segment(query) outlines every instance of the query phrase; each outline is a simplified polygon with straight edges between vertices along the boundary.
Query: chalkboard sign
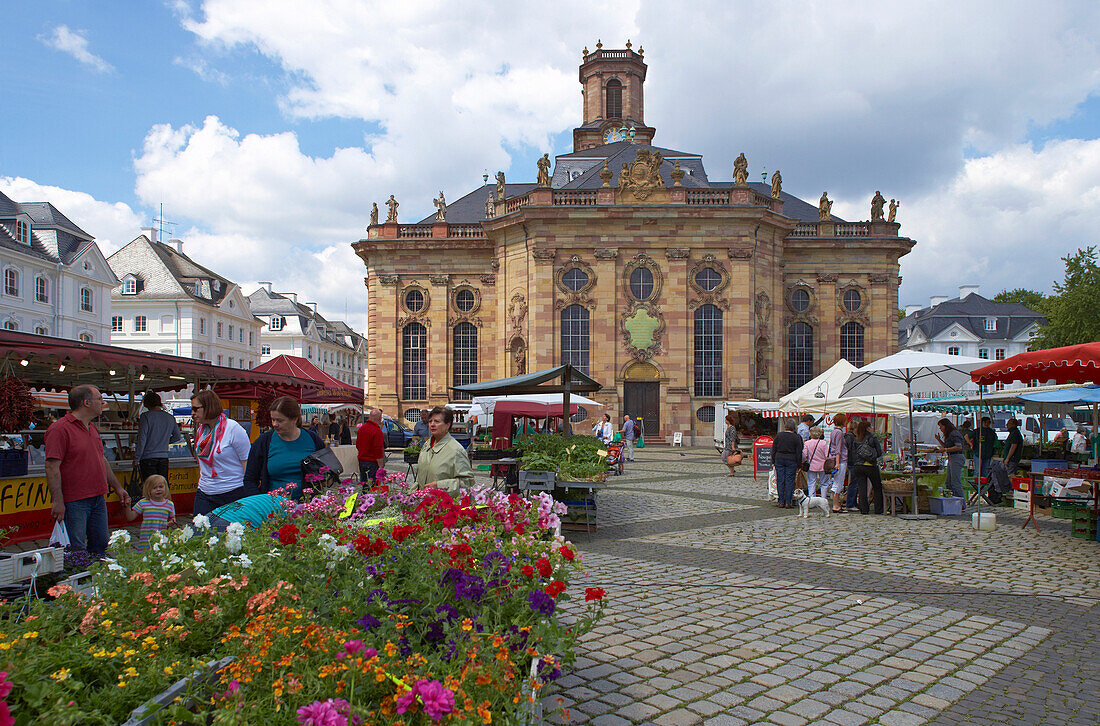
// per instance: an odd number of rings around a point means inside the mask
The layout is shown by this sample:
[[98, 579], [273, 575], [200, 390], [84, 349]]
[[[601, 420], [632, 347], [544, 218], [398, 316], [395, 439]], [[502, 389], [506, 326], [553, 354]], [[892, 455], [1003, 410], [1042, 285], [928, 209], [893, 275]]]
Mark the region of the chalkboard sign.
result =
[[756, 479], [759, 472], [767, 472], [771, 471], [773, 467], [772, 452], [772, 446], [775, 440], [770, 436], [765, 435], [759, 437], [754, 440], [753, 449], [754, 471], [754, 480]]

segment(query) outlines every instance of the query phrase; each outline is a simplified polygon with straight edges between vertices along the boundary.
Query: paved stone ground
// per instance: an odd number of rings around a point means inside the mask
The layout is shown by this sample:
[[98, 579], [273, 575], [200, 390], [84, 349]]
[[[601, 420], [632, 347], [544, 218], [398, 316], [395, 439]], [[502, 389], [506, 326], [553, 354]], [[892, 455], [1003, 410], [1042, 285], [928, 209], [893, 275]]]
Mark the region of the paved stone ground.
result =
[[767, 503], [765, 481], [753, 482], [750, 471], [731, 480], [713, 450], [650, 448], [638, 451], [638, 461], [600, 495], [599, 533], [571, 535], [584, 557], [586, 575], [576, 588], [599, 585], [609, 593], [605, 620], [583, 641], [575, 667], [547, 691], [542, 701], [548, 723], [615, 725], [640, 724], [730, 726], [750, 723], [915, 726], [919, 724], [1099, 724], [1100, 715], [1100, 544], [1070, 538], [1065, 521], [1041, 517], [1041, 533], [1020, 528], [1026, 515], [999, 508], [996, 532], [974, 532], [965, 517], [911, 522], [883, 516], [839, 515], [802, 520]]

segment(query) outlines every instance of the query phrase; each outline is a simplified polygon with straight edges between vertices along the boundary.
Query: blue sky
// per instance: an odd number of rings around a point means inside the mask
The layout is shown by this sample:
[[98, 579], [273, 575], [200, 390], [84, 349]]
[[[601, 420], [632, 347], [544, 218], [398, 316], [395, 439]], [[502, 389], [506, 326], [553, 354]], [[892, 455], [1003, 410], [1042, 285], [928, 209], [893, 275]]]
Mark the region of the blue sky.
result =
[[678, 24], [667, 23], [667, 5], [639, 0], [606, 2], [595, 25], [587, 2], [515, 6], [510, 13], [486, 13], [481, 6], [443, 3], [401, 4], [332, 0], [307, 6], [291, 0], [182, 0], [143, 2], [42, 0], [2, 5], [0, 63], [7, 113], [0, 117], [0, 190], [22, 201], [51, 200], [112, 250], [134, 237], [161, 203], [191, 255], [247, 287], [264, 278], [319, 302], [322, 310], [363, 326], [362, 268], [347, 244], [361, 236], [371, 202], [397, 194], [405, 221], [426, 216], [440, 187], [454, 200], [502, 168], [511, 180], [534, 178], [534, 161], [542, 152], [567, 153], [581, 110], [576, 71], [582, 45], [617, 47], [629, 37], [647, 49], [646, 122], [657, 128], [656, 144], [703, 153], [711, 178], [728, 178], [736, 154], [746, 152], [752, 173], [781, 168], [787, 190], [813, 201], [827, 188], [841, 217], [863, 219], [874, 190], [901, 199], [902, 231], [919, 242], [902, 263], [902, 304], [977, 282], [989, 296], [1005, 287], [1048, 288], [1061, 271], [1059, 257], [1094, 239], [1100, 200], [1100, 7], [1089, 2], [981, 2], [784, 3], [763, 18], [750, 3], [695, 3], [678, 10]]

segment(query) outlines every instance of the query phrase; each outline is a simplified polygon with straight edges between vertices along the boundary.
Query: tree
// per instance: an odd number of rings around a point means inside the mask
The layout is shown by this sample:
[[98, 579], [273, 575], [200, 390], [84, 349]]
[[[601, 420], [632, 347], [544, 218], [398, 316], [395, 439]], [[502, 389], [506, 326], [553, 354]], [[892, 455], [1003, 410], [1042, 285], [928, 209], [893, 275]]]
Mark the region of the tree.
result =
[[1055, 294], [1046, 299], [1043, 311], [1048, 319], [1048, 325], [1040, 331], [1033, 344], [1038, 348], [1050, 348], [1092, 342], [1100, 340], [1100, 267], [1097, 263], [1096, 247], [1088, 246], [1062, 258], [1065, 264], [1065, 274], [1063, 283], [1055, 282], [1053, 286]]
[[1039, 312], [1043, 312], [1043, 306], [1047, 299], [1044, 294], [1024, 288], [1017, 288], [1012, 290], [1003, 290], [991, 299], [993, 302], [1002, 303], [1018, 303], [1028, 308]]

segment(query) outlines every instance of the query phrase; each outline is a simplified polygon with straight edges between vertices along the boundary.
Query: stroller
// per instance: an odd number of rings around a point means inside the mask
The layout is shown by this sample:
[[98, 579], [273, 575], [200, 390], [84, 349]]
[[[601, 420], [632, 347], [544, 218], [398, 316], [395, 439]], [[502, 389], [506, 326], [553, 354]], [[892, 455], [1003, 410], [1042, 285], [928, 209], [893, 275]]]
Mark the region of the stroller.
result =
[[623, 473], [623, 456], [622, 458], [623, 444], [619, 440], [606, 444], [607, 452], [607, 463], [609, 468], [615, 475], [619, 475]]

